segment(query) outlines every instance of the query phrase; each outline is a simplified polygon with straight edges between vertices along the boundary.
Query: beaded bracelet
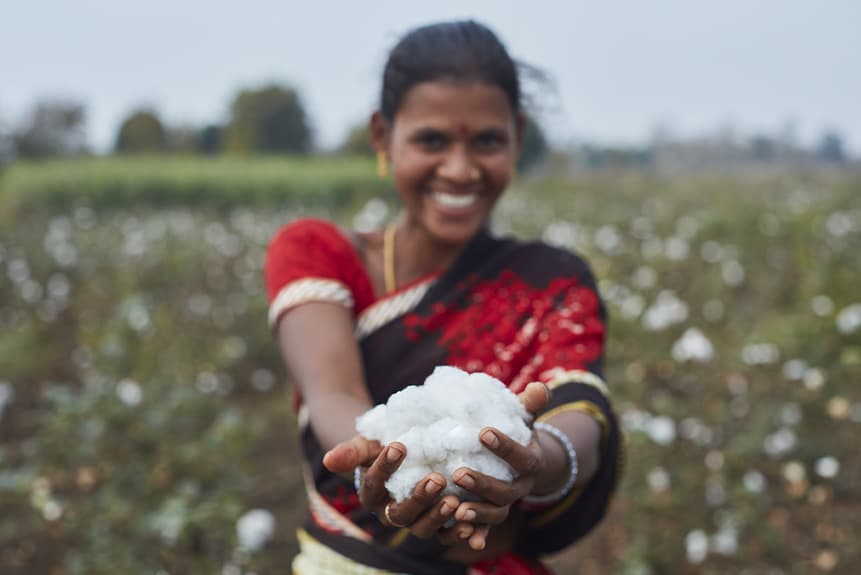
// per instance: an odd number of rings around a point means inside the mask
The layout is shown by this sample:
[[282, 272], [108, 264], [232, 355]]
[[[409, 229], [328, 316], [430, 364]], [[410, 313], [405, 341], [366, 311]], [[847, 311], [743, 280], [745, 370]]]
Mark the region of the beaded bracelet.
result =
[[545, 504], [554, 503], [564, 498], [572, 489], [576, 481], [578, 474], [578, 465], [576, 452], [570, 439], [566, 434], [556, 427], [544, 422], [538, 422], [534, 424], [534, 429], [543, 431], [555, 437], [563, 446], [567, 454], [570, 467], [569, 475], [564, 486], [557, 492], [544, 495], [528, 495], [522, 498], [523, 502], [531, 504]]
[[354, 470], [354, 487], [357, 494], [360, 493], [362, 481], [361, 470], [358, 466]]

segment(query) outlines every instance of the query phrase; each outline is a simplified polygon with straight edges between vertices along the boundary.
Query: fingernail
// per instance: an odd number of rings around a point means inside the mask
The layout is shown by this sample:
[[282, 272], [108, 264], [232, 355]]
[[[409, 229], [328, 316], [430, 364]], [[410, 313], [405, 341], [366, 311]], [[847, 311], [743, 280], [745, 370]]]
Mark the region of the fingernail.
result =
[[455, 509], [455, 507], [450, 504], [450, 503], [446, 501], [441, 505], [440, 510], [441, 515], [446, 516], [451, 514]]
[[438, 492], [443, 486], [431, 479], [426, 482], [425, 490], [429, 494], [433, 494]]
[[456, 482], [461, 486], [467, 489], [472, 489], [475, 485], [475, 481], [467, 472]]
[[481, 435], [482, 441], [488, 446], [492, 448], [497, 448], [499, 445], [499, 440], [495, 434], [489, 430], [485, 432]]
[[469, 527], [464, 527], [459, 530], [459, 538], [464, 539], [465, 539], [469, 538], [472, 534], [474, 530], [473, 528]]
[[477, 518], [477, 513], [472, 509], [467, 509], [462, 515], [462, 520], [467, 521], [471, 521]]
[[387, 462], [393, 463], [401, 459], [402, 455], [403, 455], [401, 451], [393, 447], [389, 447], [387, 451]]

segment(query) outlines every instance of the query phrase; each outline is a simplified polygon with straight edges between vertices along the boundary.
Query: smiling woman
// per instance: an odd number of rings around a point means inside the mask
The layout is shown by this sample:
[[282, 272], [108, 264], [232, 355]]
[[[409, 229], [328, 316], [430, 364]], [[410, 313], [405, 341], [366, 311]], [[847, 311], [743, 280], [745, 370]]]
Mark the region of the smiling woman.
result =
[[[491, 211], [510, 181], [520, 149], [524, 124], [516, 66], [493, 32], [474, 22], [451, 22], [419, 28], [406, 35], [392, 51], [384, 71], [381, 105], [369, 123], [380, 166], [389, 168], [403, 207], [400, 216], [384, 230], [350, 233], [322, 220], [303, 219], [282, 228], [269, 247], [266, 268], [270, 322], [296, 384], [296, 405], [300, 415], [310, 515], [299, 535], [300, 551], [292, 566], [296, 575], [413, 573], [418, 574], [548, 573], [537, 558], [577, 541], [602, 518], [618, 478], [619, 432], [602, 375], [605, 312], [588, 265], [577, 255], [542, 244], [494, 238], [486, 228]], [[462, 466], [448, 476], [433, 471], [419, 480], [410, 498], [393, 500], [385, 483], [409, 454], [399, 441], [383, 445], [356, 434], [355, 418], [409, 385], [421, 384], [439, 364], [491, 375], [515, 392], [535, 423], [527, 446], [491, 427], [480, 430], [481, 445], [510, 466], [516, 478], [506, 482]]]
[[405, 220], [399, 226], [404, 232], [423, 233], [431, 242], [451, 247], [447, 252], [453, 252], [480, 229], [511, 178], [522, 134], [522, 117], [513, 109], [503, 89], [477, 80], [439, 80], [420, 83], [412, 87], [404, 98], [393, 120], [386, 120], [380, 112], [374, 114], [371, 121], [374, 142], [379, 154], [391, 159], [395, 186], [403, 202]]

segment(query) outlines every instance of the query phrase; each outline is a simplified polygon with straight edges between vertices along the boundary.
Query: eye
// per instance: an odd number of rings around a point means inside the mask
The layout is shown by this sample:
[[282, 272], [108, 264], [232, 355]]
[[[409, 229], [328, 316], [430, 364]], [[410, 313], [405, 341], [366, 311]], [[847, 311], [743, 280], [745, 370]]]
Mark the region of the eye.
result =
[[443, 133], [433, 130], [424, 130], [415, 135], [414, 141], [426, 150], [429, 151], [438, 151], [443, 149], [448, 143], [448, 138]]
[[504, 147], [507, 141], [505, 134], [497, 130], [490, 130], [479, 133], [473, 140], [473, 145], [478, 151], [489, 152], [496, 151]]

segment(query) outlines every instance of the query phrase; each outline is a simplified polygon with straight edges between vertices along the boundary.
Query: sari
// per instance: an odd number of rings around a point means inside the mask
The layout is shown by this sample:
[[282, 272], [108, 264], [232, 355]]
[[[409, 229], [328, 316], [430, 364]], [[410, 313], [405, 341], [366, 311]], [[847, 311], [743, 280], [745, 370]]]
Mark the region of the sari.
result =
[[481, 371], [497, 378], [517, 394], [533, 381], [544, 382], [551, 390], [551, 400], [536, 421], [570, 410], [587, 413], [601, 425], [600, 468], [591, 482], [555, 503], [544, 505], [519, 504], [520, 523], [515, 547], [510, 553], [469, 566], [443, 560], [446, 548], [435, 539], [423, 540], [412, 536], [408, 530], [385, 526], [362, 506], [350, 479], [329, 472], [321, 463], [324, 453], [308, 423], [308, 416], [299, 394], [294, 397], [300, 428], [309, 514], [298, 536], [302, 550], [293, 565], [296, 575], [314, 575], [327, 572], [323, 566], [334, 560], [333, 573], [409, 573], [415, 575], [533, 574], [548, 573], [537, 558], [564, 548], [590, 531], [605, 514], [621, 470], [620, 431], [602, 374], [606, 316], [587, 262], [575, 254], [540, 243], [496, 238], [484, 228], [467, 244], [447, 271], [426, 276], [377, 299], [361, 258], [351, 238], [325, 220], [300, 219], [281, 229], [268, 248], [265, 268], [271, 328], [293, 307], [312, 301], [327, 301], [346, 306], [355, 316], [355, 336], [360, 347], [365, 381], [375, 404], [385, 403], [390, 395], [408, 386], [421, 384], [437, 365], [451, 365], [469, 372]]

